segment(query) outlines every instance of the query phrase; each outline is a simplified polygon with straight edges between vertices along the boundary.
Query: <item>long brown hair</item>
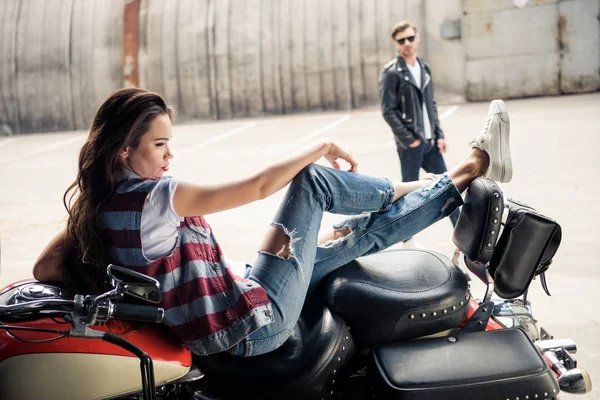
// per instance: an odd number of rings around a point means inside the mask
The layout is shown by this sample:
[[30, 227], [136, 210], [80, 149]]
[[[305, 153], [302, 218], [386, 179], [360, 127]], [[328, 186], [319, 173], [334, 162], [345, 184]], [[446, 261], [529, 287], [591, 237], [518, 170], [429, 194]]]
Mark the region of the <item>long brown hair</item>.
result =
[[100, 293], [104, 288], [106, 263], [103, 244], [99, 233], [97, 216], [101, 207], [108, 201], [120, 182], [125, 177], [122, 162], [119, 155], [121, 150], [128, 146], [135, 149], [139, 144], [143, 135], [148, 131], [153, 120], [158, 116], [167, 114], [172, 120], [173, 111], [158, 94], [136, 88], [119, 89], [106, 99], [95, 115], [89, 135], [79, 154], [77, 178], [66, 191], [63, 197], [63, 201], [69, 215], [67, 225], [67, 236], [73, 250], [65, 262], [63, 269], [63, 277], [68, 288], [79, 293]]

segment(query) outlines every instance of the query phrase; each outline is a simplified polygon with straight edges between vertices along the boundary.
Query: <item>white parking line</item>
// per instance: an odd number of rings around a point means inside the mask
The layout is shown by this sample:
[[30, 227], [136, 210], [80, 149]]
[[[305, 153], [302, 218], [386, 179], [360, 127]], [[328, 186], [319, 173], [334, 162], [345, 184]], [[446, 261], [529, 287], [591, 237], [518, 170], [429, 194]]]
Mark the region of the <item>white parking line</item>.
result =
[[300, 143], [306, 141], [327, 131], [335, 127], [348, 120], [352, 117], [350, 114], [348, 114], [318, 129], [311, 132], [302, 138], [291, 143], [294, 144]]
[[455, 112], [457, 111], [459, 107], [458, 105], [455, 105], [451, 107], [450, 108], [439, 115], [439, 120], [442, 120], [450, 116]]
[[335, 127], [352, 118], [353, 115], [347, 114], [332, 122], [307, 134], [301, 138], [292, 142], [280, 143], [274, 146], [254, 152], [251, 152], [251, 154], [260, 154], [269, 153], [275, 151], [284, 147], [294, 146], [300, 144], [309, 140], [325, 132], [330, 130]]
[[254, 121], [245, 124], [242, 126], [233, 129], [223, 133], [219, 135], [209, 139], [202, 142], [177, 151], [178, 156], [179, 155], [193, 151], [205, 146], [212, 144], [247, 130], [252, 128], [258, 124]]
[[0, 160], [0, 165], [8, 164], [18, 160], [22, 160], [26, 158], [44, 153], [48, 151], [52, 150], [77, 142], [85, 140], [89, 134], [82, 134], [64, 141], [56, 143], [50, 145], [35, 149], [25, 153], [19, 154], [9, 158]]
[[6, 139], [0, 140], [0, 147], [5, 146], [14, 141], [16, 139], [12, 138], [8, 138]]

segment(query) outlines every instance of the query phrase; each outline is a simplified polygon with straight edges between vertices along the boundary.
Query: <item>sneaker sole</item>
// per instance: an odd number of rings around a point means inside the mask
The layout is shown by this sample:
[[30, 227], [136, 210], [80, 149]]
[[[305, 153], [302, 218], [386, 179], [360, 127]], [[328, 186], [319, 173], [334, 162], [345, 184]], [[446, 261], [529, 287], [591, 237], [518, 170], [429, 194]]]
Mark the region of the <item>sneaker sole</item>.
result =
[[507, 109], [505, 104], [502, 100], [493, 102], [499, 111], [498, 115], [505, 125], [504, 129], [500, 129], [500, 151], [502, 163], [502, 169], [500, 182], [510, 182], [513, 174], [512, 161], [510, 150], [510, 121]]

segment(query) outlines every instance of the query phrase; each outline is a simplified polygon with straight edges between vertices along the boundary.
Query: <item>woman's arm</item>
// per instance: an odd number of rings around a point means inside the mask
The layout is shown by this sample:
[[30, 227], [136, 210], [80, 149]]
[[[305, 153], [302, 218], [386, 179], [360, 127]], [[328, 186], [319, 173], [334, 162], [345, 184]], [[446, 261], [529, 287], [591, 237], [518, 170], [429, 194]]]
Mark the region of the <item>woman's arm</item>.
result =
[[66, 229], [55, 236], [44, 249], [36, 261], [33, 268], [33, 275], [36, 280], [41, 281], [63, 281], [62, 270], [64, 261], [71, 247], [67, 238]]
[[237, 207], [268, 197], [285, 186], [305, 167], [323, 157], [329, 161], [333, 167], [339, 169], [338, 159], [342, 159], [349, 163], [351, 172], [356, 172], [358, 164], [350, 153], [340, 147], [335, 143], [329, 140], [321, 140], [281, 161], [274, 163], [257, 174], [244, 179], [228, 183], [208, 186], [194, 184], [186, 182], [178, 182], [173, 199], [173, 205], [176, 212], [180, 217], [204, 215]]

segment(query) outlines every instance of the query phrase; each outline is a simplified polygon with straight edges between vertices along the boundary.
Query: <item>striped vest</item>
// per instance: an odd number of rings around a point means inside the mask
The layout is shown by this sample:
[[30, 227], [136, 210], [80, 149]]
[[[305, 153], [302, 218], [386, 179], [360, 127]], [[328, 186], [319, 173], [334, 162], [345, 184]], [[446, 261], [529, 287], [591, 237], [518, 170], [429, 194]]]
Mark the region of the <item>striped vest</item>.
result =
[[254, 331], [273, 322], [272, 308], [264, 289], [256, 282], [234, 275], [223, 260], [221, 250], [209, 226], [203, 217], [186, 217], [179, 228], [177, 245], [170, 255], [154, 260], [147, 260], [142, 252], [141, 233], [141, 215], [147, 195], [158, 182], [157, 178], [131, 179], [122, 182], [107, 204], [103, 206], [99, 215], [99, 222], [109, 261], [154, 278], [160, 283], [162, 295], [160, 306], [165, 309], [164, 323], [176, 333], [186, 347], [196, 354], [205, 355], [224, 351], [233, 346]]

